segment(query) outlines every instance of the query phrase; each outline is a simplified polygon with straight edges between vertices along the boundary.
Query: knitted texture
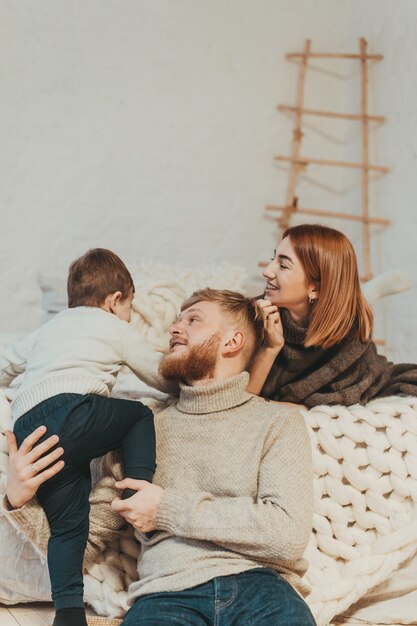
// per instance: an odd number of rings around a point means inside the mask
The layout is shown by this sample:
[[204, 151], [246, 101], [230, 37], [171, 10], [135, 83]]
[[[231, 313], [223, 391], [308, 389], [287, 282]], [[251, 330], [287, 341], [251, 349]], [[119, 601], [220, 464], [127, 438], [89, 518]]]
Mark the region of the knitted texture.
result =
[[143, 262], [136, 269], [131, 270], [135, 286], [135, 294], [131, 324], [147, 337], [157, 350], [164, 350], [168, 349], [169, 337], [168, 330], [177, 317], [182, 303], [193, 292], [208, 286], [218, 289], [226, 289], [243, 292], [246, 272], [242, 267], [224, 263], [220, 265], [189, 268], [183, 268], [179, 266], [169, 266], [159, 263]]
[[417, 396], [417, 364], [391, 364], [384, 356], [377, 354], [376, 347], [372, 341], [362, 342], [357, 336], [357, 326], [353, 327], [346, 337], [342, 341], [331, 348], [324, 350], [320, 347], [305, 348], [304, 344], [307, 328], [299, 326], [294, 322], [286, 309], [280, 311], [284, 332], [285, 344], [273, 364], [261, 393], [263, 397], [276, 400], [302, 404], [310, 407], [327, 404], [331, 405], [340, 404], [348, 406], [358, 403], [364, 404], [375, 397], [403, 394]]
[[[305, 579], [313, 588], [307, 600], [316, 617], [319, 626], [324, 626], [367, 593], [371, 588], [389, 578], [402, 562], [417, 551], [417, 398], [393, 397], [371, 401], [366, 407], [319, 406], [304, 413], [312, 444], [315, 491], [313, 530], [305, 554], [310, 566]], [[97, 550], [87, 548], [92, 556], [84, 578], [86, 599], [100, 615], [122, 616], [127, 609], [127, 587], [137, 576], [138, 545], [131, 528], [118, 532], [114, 530], [107, 539], [103, 523], [96, 541]], [[168, 275], [169, 289], [161, 277], [143, 289], [146, 299], [143, 311], [134, 321], [153, 344], [165, 347], [167, 338], [162, 335], [178, 312], [177, 299], [182, 301], [183, 286], [173, 277]], [[23, 534], [27, 535], [29, 518], [34, 534], [31, 541], [41, 555], [46, 543], [42, 510], [30, 504], [21, 509], [21, 513], [30, 506], [28, 515], [17, 523], [9, 513], [4, 517], [19, 530], [15, 544], [8, 546], [13, 554], [20, 550]], [[138, 394], [134, 376], [127, 376], [123, 381], [123, 391], [134, 395], [157, 410], [171, 402], [143, 387]], [[10, 406], [13, 390], [0, 391], [0, 425], [2, 430], [11, 427]], [[5, 437], [0, 435], [0, 488], [5, 485], [7, 470], [7, 447]], [[100, 472], [120, 478], [120, 467], [110, 456], [104, 459]], [[107, 483], [100, 498], [109, 516], [113, 515], [108, 505], [115, 493]], [[47, 600], [50, 592], [46, 587], [35, 596]], [[108, 521], [116, 530], [120, 516], [112, 516]], [[33, 589], [40, 582], [36, 572], [33, 576]], [[214, 285], [239, 289], [237, 276], [235, 285]], [[98, 545], [107, 545], [104, 551]], [[205, 286], [199, 283], [192, 288]]]
[[[211, 264], [191, 267], [178, 264], [166, 264], [147, 260], [143, 260], [130, 267], [131, 274], [135, 285], [135, 296], [133, 304], [134, 312], [132, 322], [153, 344], [156, 348], [162, 350], [166, 348], [168, 340], [167, 333], [169, 327], [178, 314], [181, 303], [194, 291], [208, 286], [218, 289], [227, 289], [243, 292], [247, 273], [242, 266], [225, 263]], [[42, 292], [42, 304], [46, 314], [46, 320], [51, 319], [56, 313], [65, 309], [67, 305], [66, 283], [67, 279], [65, 275], [48, 272], [38, 276], [38, 282]], [[0, 345], [2, 342], [2, 333], [0, 333]]]
[[87, 620], [88, 626], [118, 626], [121, 624], [121, 620], [117, 619], [108, 618], [102, 617], [88, 617]]
[[82, 306], [68, 309], [61, 312], [48, 323], [28, 335], [0, 354], [0, 386], [9, 385], [20, 373], [24, 374], [12, 406], [14, 420], [41, 402], [61, 393], [96, 394], [107, 397], [112, 390], [122, 363], [123, 363], [148, 385], [172, 394], [176, 386], [165, 380], [157, 371], [162, 356], [157, 353], [146, 339], [130, 325], [116, 316], [97, 307]]
[[371, 401], [366, 405], [319, 407], [303, 412], [311, 438], [313, 454], [315, 496], [313, 529], [305, 556], [310, 563], [306, 578], [313, 590], [307, 600], [320, 626], [327, 624], [375, 586], [388, 578], [399, 565], [417, 552], [417, 397], [390, 397]]
[[[374, 586], [387, 579], [398, 566], [417, 551], [417, 398], [393, 397], [371, 401], [366, 407], [357, 405], [350, 407], [317, 407], [304, 413], [312, 443], [315, 493], [313, 530], [305, 555], [310, 563], [305, 579], [313, 588], [307, 600], [320, 626], [324, 626], [367, 593]], [[90, 563], [84, 580], [86, 599], [98, 613], [121, 617], [127, 608], [127, 586], [138, 577], [136, 565], [140, 547], [130, 529], [117, 534], [117, 539], [103, 553], [96, 552], [96, 563]], [[0, 437], [0, 465], [3, 483], [7, 467], [7, 455], [4, 437]], [[0, 404], [0, 422], [5, 427], [10, 409], [4, 399]], [[107, 458], [105, 472], [115, 468], [116, 477], [120, 477], [120, 466], [114, 465]], [[38, 507], [35, 518], [33, 510], [30, 515], [36, 528], [43, 513]], [[107, 494], [108, 502], [112, 499], [114, 493], [110, 488]]]
[[156, 514], [157, 533], [151, 537], [138, 533], [142, 548], [139, 568], [141, 579], [130, 588], [130, 597], [163, 591], [174, 591], [192, 587], [206, 582], [214, 577], [236, 574], [261, 566], [274, 568], [303, 594], [307, 590], [300, 580], [307, 567], [302, 555], [307, 543], [311, 527], [313, 502], [311, 457], [307, 432], [301, 415], [292, 409], [265, 401], [246, 392], [249, 376], [245, 373], [208, 385], [188, 387], [182, 384], [179, 402], [157, 415], [155, 419], [158, 464], [153, 481], [164, 489]]

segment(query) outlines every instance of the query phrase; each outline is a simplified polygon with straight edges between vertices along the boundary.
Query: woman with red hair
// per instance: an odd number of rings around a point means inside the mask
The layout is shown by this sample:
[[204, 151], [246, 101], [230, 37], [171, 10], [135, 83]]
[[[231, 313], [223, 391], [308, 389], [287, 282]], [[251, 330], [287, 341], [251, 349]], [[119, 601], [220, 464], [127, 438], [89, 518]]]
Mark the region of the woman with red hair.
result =
[[417, 365], [408, 364], [394, 365], [378, 354], [371, 339], [373, 324], [372, 313], [361, 291], [356, 258], [352, 245], [345, 235], [334, 229], [316, 224], [304, 224], [286, 229], [273, 258], [263, 273], [266, 283], [264, 299], [259, 301], [264, 319], [265, 339], [252, 364], [249, 391], [270, 399], [306, 405], [310, 407], [322, 404], [341, 404], [347, 406], [357, 403], [364, 404], [373, 397], [400, 394], [417, 395]]

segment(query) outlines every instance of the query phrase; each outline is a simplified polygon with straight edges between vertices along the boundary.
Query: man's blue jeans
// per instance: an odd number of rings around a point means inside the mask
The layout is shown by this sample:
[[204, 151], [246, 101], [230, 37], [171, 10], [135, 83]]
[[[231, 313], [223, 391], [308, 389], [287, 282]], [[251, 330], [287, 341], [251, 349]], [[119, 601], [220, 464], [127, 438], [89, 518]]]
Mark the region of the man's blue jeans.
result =
[[258, 568], [236, 575], [217, 577], [206, 583], [183, 591], [155, 593], [140, 597], [127, 613], [121, 626], [162, 626], [175, 624], [179, 626], [317, 626], [308, 606], [287, 581], [270, 568]]

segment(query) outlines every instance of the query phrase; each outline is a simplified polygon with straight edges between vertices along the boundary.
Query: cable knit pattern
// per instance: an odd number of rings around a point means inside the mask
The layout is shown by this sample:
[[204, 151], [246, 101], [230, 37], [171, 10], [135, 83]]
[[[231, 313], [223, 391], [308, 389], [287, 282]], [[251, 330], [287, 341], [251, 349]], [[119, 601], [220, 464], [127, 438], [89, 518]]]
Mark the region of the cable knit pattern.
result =
[[[307, 599], [319, 626], [325, 626], [377, 585], [388, 579], [401, 564], [417, 552], [417, 398], [393, 397], [375, 400], [364, 407], [322, 406], [303, 412], [312, 446], [314, 475], [314, 506], [313, 529], [304, 555], [310, 564], [304, 580], [313, 588]], [[140, 550], [130, 528], [119, 533], [118, 539], [102, 551], [97, 547], [93, 563], [89, 561], [84, 579], [86, 600], [102, 615], [121, 616], [127, 609], [127, 589], [132, 582], [137, 580], [137, 563]], [[42, 509], [34, 502], [13, 513], [0, 510], [3, 519], [13, 524], [13, 515], [20, 533], [9, 549], [19, 553], [30, 528], [39, 528], [39, 534], [30, 536], [45, 546], [47, 529]], [[100, 536], [97, 540], [90, 536], [90, 547], [107, 542], [113, 535], [106, 537], [106, 517], [112, 514], [109, 505], [114, 496], [114, 488], [107, 487], [102, 495], [103, 510], [96, 510], [96, 503], [92, 501], [91, 520], [97, 519]], [[9, 594], [18, 601], [34, 599], [48, 600], [49, 588], [41, 589], [41, 563], [34, 563], [33, 555], [29, 565], [33, 571], [33, 580], [25, 595], [21, 587], [18, 598], [10, 589]], [[0, 424], [3, 429], [11, 425], [10, 404], [0, 392]], [[0, 434], [0, 477], [5, 485], [7, 469], [7, 448], [5, 437]], [[119, 479], [121, 468], [111, 455], [103, 458], [102, 471]], [[158, 403], [154, 398], [141, 397], [156, 412], [174, 400], [170, 398]], [[209, 437], [205, 430], [202, 441]], [[10, 602], [6, 595], [3, 601]]]
[[[417, 398], [394, 397], [375, 400], [364, 406], [319, 406], [303, 413], [311, 440], [314, 472], [314, 509], [313, 528], [305, 554], [310, 564], [305, 579], [313, 588], [307, 599], [319, 626], [325, 626], [380, 583], [389, 579], [403, 561], [417, 553]], [[99, 535], [95, 540], [91, 533], [88, 554], [93, 554], [84, 578], [86, 600], [101, 615], [122, 616], [127, 608], [127, 589], [132, 582], [137, 580], [137, 564], [140, 548], [130, 528], [119, 532], [117, 540], [109, 543], [115, 533], [106, 534], [107, 524], [116, 526], [122, 522], [118, 516], [108, 523], [107, 516], [112, 514], [109, 505], [114, 496], [111, 474], [120, 479], [120, 466], [108, 456], [104, 460], [102, 470], [110, 476], [99, 499], [104, 509], [97, 509], [93, 489], [91, 520]], [[39, 543], [38, 554], [46, 544], [48, 531], [43, 511], [34, 501], [13, 514], [2, 508], [0, 499], [0, 517], [3, 544], [0, 548], [3, 571], [13, 571], [24, 579], [8, 588], [7, 576], [0, 577], [1, 601], [6, 603], [49, 599], [46, 563], [27, 548]], [[166, 330], [177, 314], [178, 306], [191, 290], [187, 277], [169, 281], [165, 267], [159, 281], [149, 281], [146, 274], [142, 290], [136, 278], [138, 302], [144, 302], [144, 309], [133, 316], [132, 323], [158, 348], [166, 347]], [[162, 409], [149, 389], [138, 388], [137, 378], [130, 374], [123, 378], [122, 395], [139, 398], [155, 411]], [[0, 429], [12, 428], [10, 402], [16, 390], [9, 389], [0, 391]], [[3, 493], [7, 474], [7, 447], [5, 437], [0, 433], [0, 489]], [[205, 277], [195, 288], [210, 285], [222, 288], [239, 288], [238, 284], [219, 285]], [[166, 398], [162, 402], [163, 409], [173, 400]], [[30, 545], [26, 540], [28, 532], [32, 532]], [[215, 273], [222, 278], [227, 273]], [[205, 431], [202, 441], [208, 436]], [[195, 270], [189, 272], [194, 277]]]

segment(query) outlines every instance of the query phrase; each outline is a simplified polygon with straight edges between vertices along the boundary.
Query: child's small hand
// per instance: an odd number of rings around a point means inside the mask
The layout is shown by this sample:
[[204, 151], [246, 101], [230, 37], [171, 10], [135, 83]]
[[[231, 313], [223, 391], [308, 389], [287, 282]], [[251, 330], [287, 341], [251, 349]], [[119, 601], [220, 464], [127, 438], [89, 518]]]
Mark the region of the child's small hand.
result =
[[143, 480], [127, 479], [114, 483], [119, 490], [132, 489], [137, 491], [136, 494], [124, 500], [117, 498], [112, 502], [112, 509], [118, 512], [128, 522], [141, 532], [149, 532], [156, 529], [155, 520], [157, 508], [161, 500], [163, 492], [162, 488], [156, 485]]

